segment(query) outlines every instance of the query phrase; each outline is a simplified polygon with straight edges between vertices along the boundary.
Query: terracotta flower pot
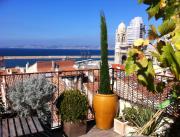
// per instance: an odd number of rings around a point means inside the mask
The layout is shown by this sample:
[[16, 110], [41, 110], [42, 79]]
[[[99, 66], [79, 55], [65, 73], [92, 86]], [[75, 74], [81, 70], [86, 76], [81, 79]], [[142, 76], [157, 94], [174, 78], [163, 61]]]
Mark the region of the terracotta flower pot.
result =
[[69, 137], [77, 137], [82, 135], [86, 133], [87, 128], [87, 124], [86, 121], [81, 121], [83, 122], [75, 122], [77, 123], [71, 122], [63, 122], [63, 129], [65, 134]]
[[113, 127], [113, 122], [114, 118], [116, 115], [118, 102], [118, 98], [117, 95], [113, 94], [108, 95], [102, 94], [96, 94], [94, 97], [93, 102], [93, 106], [95, 114], [96, 126], [97, 128], [102, 129], [109, 129]]

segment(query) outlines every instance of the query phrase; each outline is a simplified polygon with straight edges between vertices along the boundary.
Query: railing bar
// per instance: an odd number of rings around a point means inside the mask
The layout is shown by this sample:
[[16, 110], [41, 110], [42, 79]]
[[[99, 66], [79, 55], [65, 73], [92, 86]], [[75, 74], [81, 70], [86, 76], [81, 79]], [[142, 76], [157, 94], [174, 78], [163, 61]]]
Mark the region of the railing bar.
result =
[[[60, 90], [59, 87], [60, 89], [59, 78], [59, 72], [57, 72], [58, 85], [58, 95], [57, 99], [60, 95]], [[59, 127], [60, 119], [60, 115], [58, 113], [58, 125]]]

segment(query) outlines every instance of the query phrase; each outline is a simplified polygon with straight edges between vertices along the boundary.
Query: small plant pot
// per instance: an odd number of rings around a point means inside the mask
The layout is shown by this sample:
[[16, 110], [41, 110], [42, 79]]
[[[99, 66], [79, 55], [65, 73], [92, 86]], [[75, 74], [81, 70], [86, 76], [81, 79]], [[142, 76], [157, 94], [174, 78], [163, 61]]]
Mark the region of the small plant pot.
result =
[[114, 131], [122, 136], [133, 136], [131, 135], [137, 131], [137, 127], [131, 126], [128, 121], [125, 121], [125, 122], [115, 118], [114, 121]]
[[126, 121], [124, 122], [117, 119], [114, 119], [114, 131], [121, 135], [121, 136], [125, 136], [126, 134], [126, 130], [128, 122], [129, 121]]
[[86, 134], [87, 126], [87, 125], [86, 121], [81, 121], [83, 122], [75, 122], [77, 123], [69, 122], [64, 122], [63, 125], [63, 129], [66, 136], [71, 137], [76, 137], [80, 136], [84, 134]]

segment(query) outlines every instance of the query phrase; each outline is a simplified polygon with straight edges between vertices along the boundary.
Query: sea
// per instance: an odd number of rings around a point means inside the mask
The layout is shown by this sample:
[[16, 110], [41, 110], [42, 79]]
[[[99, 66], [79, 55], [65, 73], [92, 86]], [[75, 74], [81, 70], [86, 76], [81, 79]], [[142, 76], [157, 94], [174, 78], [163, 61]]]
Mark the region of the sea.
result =
[[[68, 56], [66, 57], [75, 56], [81, 56], [81, 58], [75, 59], [73, 59], [78, 61], [80, 60], [91, 59], [91, 56], [96, 55], [100, 55], [100, 50], [98, 49], [90, 49], [92, 50], [86, 49], [37, 49], [13, 48], [0, 48], [0, 56]], [[4, 60], [4, 63], [5, 67], [10, 68], [8, 67], [13, 67], [17, 66], [21, 67], [25, 67], [25, 66], [27, 62], [31, 65], [38, 61], [45, 61], [56, 60], [60, 60], [56, 58], [52, 59], [44, 58], [42, 59], [8, 59]], [[108, 50], [108, 55], [114, 56], [114, 50]], [[93, 58], [93, 60], [98, 60], [98, 58]], [[113, 58], [108, 59], [111, 60], [113, 60]]]

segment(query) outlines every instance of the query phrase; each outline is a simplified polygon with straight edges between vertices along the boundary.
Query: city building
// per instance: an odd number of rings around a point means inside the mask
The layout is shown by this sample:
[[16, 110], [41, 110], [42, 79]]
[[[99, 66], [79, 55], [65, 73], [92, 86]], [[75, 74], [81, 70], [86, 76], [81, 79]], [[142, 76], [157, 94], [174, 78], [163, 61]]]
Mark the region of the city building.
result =
[[123, 64], [127, 57], [127, 52], [128, 50], [132, 45], [134, 41], [135, 40], [139, 38], [144, 38], [145, 34], [145, 26], [141, 17], [135, 17], [135, 18], [131, 20], [130, 25], [126, 27], [124, 23], [122, 21], [119, 25], [116, 31], [115, 46], [115, 54], [114, 63], [117, 64]]
[[64, 60], [66, 61], [59, 60], [61, 61], [39, 61], [30, 66], [29, 67], [29, 63], [26, 64], [26, 73], [44, 72], [59, 71], [70, 71], [75, 70], [74, 65], [75, 65], [75, 61], [71, 60]]
[[130, 21], [130, 24], [127, 28], [127, 34], [126, 32], [127, 41], [128, 45], [132, 45], [135, 40], [139, 38], [144, 38], [145, 34], [145, 26], [143, 22], [142, 17], [136, 17]]

